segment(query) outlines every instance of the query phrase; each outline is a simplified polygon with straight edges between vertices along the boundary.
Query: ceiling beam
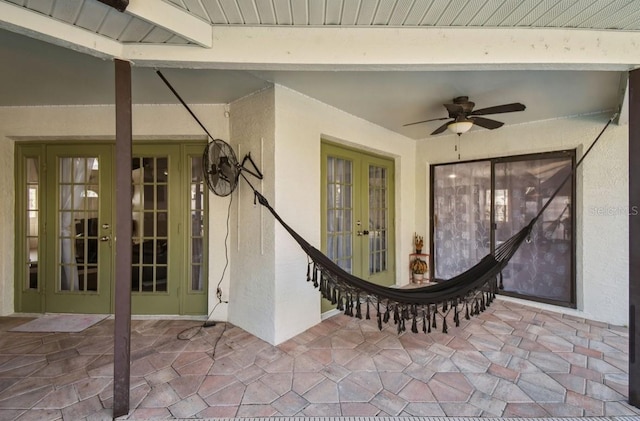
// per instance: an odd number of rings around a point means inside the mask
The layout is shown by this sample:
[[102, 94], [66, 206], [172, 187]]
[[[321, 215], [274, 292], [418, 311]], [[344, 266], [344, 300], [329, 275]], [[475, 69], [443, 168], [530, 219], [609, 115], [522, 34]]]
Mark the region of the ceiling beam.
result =
[[211, 24], [192, 15], [183, 9], [176, 7], [169, 2], [160, 1], [138, 0], [131, 0], [125, 12], [149, 22], [154, 25], [159, 26], [202, 47], [210, 48], [212, 45], [212, 28]]
[[5, 2], [0, 2], [0, 28], [74, 50], [85, 53], [105, 59], [118, 58], [122, 56], [122, 44], [116, 41], [76, 26], [70, 25], [33, 11]]
[[628, 70], [640, 64], [637, 48], [640, 43], [640, 33], [634, 32], [516, 28], [385, 28], [238, 27], [214, 26], [213, 31], [213, 45], [210, 50], [183, 46], [127, 44], [123, 47], [126, 56], [140, 65], [174, 67], [225, 68], [257, 70], [506, 70], [512, 69]]

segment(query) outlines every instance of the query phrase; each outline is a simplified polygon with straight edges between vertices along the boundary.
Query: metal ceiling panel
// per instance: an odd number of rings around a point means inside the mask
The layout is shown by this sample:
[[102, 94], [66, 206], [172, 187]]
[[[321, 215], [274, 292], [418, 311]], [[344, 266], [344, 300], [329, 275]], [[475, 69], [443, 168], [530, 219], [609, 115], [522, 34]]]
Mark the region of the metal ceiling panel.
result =
[[190, 42], [186, 39], [176, 35], [174, 35], [166, 42], [169, 44], [193, 44]]
[[557, 27], [566, 27], [567, 23], [575, 16], [580, 13], [584, 10], [589, 6], [593, 4], [593, 0], [579, 0], [574, 2], [569, 1], [563, 2], [562, 6], [566, 6], [561, 12], [556, 14], [554, 18], [548, 22], [546, 26]]
[[399, 26], [403, 25], [413, 4], [414, 4], [414, 0], [398, 0], [395, 7], [393, 12], [389, 20], [389, 26]]
[[248, 25], [253, 25], [260, 24], [261, 21], [258, 15], [257, 9], [253, 1], [254, 0], [237, 0], [237, 3], [242, 16], [243, 22]]
[[210, 23], [210, 19], [202, 4], [199, 0], [183, 0], [183, 2], [189, 12], [194, 15]]
[[448, 5], [448, 2], [438, 1], [434, 1], [429, 8], [425, 14], [420, 24], [421, 25], [434, 26], [438, 25], [439, 20]]
[[344, 25], [351, 26], [356, 25], [361, 1], [359, 0], [344, 0], [343, 10], [341, 24]]
[[54, 18], [65, 22], [75, 24], [76, 21], [85, 0], [57, 0], [54, 5], [51, 15]]
[[[631, 4], [628, 0], [617, 0], [611, 2], [603, 8], [597, 13], [593, 15], [589, 18], [581, 22], [581, 26], [584, 26], [596, 28], [602, 28], [602, 21], [609, 21], [608, 17], [617, 14], [617, 11], [624, 11], [625, 8]], [[618, 22], [610, 22], [614, 25]]]
[[221, 5], [229, 24], [244, 24], [244, 22], [237, 1], [233, 0], [220, 0]]
[[422, 21], [430, 6], [432, 2], [430, 1], [416, 1], [409, 12], [404, 22], [404, 26], [415, 26], [419, 25]]
[[522, 21], [534, 10], [536, 6], [536, 2], [523, 2], [518, 5], [503, 21], [499, 23], [499, 26], [520, 26]]
[[620, 19], [619, 24], [619, 29], [632, 30], [640, 30], [640, 10], [635, 10], [635, 11]]
[[556, 6], [559, 2], [555, 0], [542, 0], [544, 1], [539, 1], [534, 5], [529, 13], [520, 20], [519, 25], [522, 26], [531, 26], [537, 21], [543, 18], [545, 14], [549, 13], [550, 10]]
[[379, 0], [378, 8], [375, 14], [373, 21], [373, 25], [388, 25], [391, 16], [396, 2], [395, 0]]
[[[160, 0], [179, 8], [195, 17], [217, 25], [258, 26], [262, 25], [329, 26], [436, 26], [507, 27], [608, 29], [640, 31], [640, 0], [382, 0]], [[154, 25], [126, 13], [120, 13], [96, 0], [0, 0], [11, 3], [122, 42], [192, 43], [167, 29], [156, 29]]]
[[133, 18], [126, 27], [120, 36], [119, 41], [124, 42], [141, 42], [154, 27], [154, 26], [143, 20], [138, 18]]
[[499, 7], [496, 10], [483, 24], [483, 26], [494, 27], [500, 26], [502, 23], [504, 21], [515, 11], [519, 4], [518, 2], [514, 2], [506, 1]]
[[377, 1], [364, 1], [360, 6], [359, 14], [356, 22], [358, 26], [359, 25], [371, 25], [373, 21], [377, 8]]
[[133, 17], [130, 15], [119, 12], [114, 9], [110, 8], [105, 18], [99, 31], [101, 35], [114, 39], [120, 39], [122, 33], [126, 29]]
[[166, 43], [172, 38], [174, 34], [161, 27], [155, 26], [145, 37], [141, 42], [148, 43], [156, 43], [154, 44]]
[[317, 1], [308, 2], [309, 22], [312, 25], [320, 25], [324, 24], [324, 20], [325, 0], [315, 0]]
[[86, 29], [95, 33], [101, 33], [101, 30], [103, 23], [111, 8], [99, 2], [85, 2], [75, 23], [78, 26]]
[[452, 0], [442, 14], [438, 22], [438, 26], [451, 26], [456, 19], [465, 8], [468, 3], [464, 0]]
[[503, 1], [489, 0], [479, 9], [474, 17], [470, 21], [468, 26], [483, 26], [490, 17], [499, 9]]
[[581, 24], [599, 13], [603, 8], [607, 6], [609, 2], [607, 2], [600, 0], [600, 1], [593, 3], [579, 13], [575, 14], [572, 18], [568, 20], [565, 26], [572, 27], [580, 27]]
[[326, 0], [325, 20], [324, 25], [340, 25], [341, 21], [342, 11], [342, 4], [343, 4], [342, 0]]
[[271, 25], [275, 25], [277, 22], [274, 9], [271, 0], [255, 0], [256, 5], [258, 12], [261, 24]]
[[460, 0], [464, 5], [463, 9], [460, 12], [451, 23], [452, 26], [469, 26], [471, 21], [476, 17], [485, 4], [487, 0], [472, 0], [468, 1]]
[[291, 12], [293, 20], [293, 25], [300, 25], [305, 26], [309, 24], [308, 9], [308, 5], [307, 1], [292, 1], [291, 4]]
[[28, 0], [25, 6], [31, 10], [33, 10], [49, 16], [51, 16], [52, 11], [54, 6], [55, 0]]
[[202, 3], [209, 17], [210, 21], [214, 24], [225, 24], [229, 23], [225, 14], [217, 0], [202, 0]]

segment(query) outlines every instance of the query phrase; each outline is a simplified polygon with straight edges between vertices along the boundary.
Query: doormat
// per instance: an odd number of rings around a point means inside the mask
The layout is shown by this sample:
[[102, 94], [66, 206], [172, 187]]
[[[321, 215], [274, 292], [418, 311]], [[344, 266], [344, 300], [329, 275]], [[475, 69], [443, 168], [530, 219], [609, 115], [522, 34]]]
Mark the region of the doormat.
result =
[[19, 326], [10, 329], [10, 331], [19, 332], [80, 332], [108, 317], [108, 315], [80, 314], [45, 314], [45, 315]]

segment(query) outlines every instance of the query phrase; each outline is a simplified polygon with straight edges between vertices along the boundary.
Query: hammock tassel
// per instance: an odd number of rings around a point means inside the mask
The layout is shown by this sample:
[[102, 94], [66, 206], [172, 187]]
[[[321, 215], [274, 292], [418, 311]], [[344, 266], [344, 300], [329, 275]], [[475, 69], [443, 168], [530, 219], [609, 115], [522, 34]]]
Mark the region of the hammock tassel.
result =
[[466, 303], [465, 301], [465, 318], [466, 320], [470, 320], [469, 306], [467, 301]]
[[437, 325], [436, 320], [437, 310], [435, 310], [433, 314], [432, 328], [437, 329]]
[[359, 292], [356, 297], [357, 302], [356, 307], [356, 315], [355, 317], [359, 319], [362, 319], [361, 306], [360, 297]]
[[503, 290], [504, 288], [503, 279], [503, 275], [501, 270], [500, 273], [499, 280], [500, 278], [499, 285], [499, 289]]
[[312, 262], [308, 262], [306, 278], [308, 283], [309, 282], [311, 281], [311, 268]]
[[390, 318], [390, 314], [389, 303], [387, 303], [386, 310], [384, 314], [383, 320], [385, 324], [388, 323], [388, 322]]
[[453, 319], [456, 327], [459, 327], [460, 324], [459, 315], [457, 303], [456, 304], [454, 310], [454, 317]]
[[415, 315], [414, 315], [412, 323], [412, 325], [411, 329], [412, 333], [418, 333], [417, 324], [417, 320]]
[[370, 320], [370, 301], [368, 297], [367, 296], [366, 307], [366, 320]]
[[423, 333], [427, 334], [427, 324], [425, 311], [423, 310], [422, 320], [423, 326]]
[[394, 324], [398, 324], [399, 320], [400, 320], [400, 316], [399, 314], [397, 304], [394, 308]]
[[343, 299], [342, 294], [340, 290], [338, 290], [337, 301], [337, 310], [342, 311], [344, 310], [343, 303]]
[[337, 288], [334, 286], [332, 293], [331, 303], [334, 305], [336, 305], [338, 301], [337, 295], [338, 293]]
[[448, 334], [448, 330], [447, 326], [446, 317], [445, 318], [443, 314], [443, 323], [442, 332], [446, 334], [447, 332]]
[[318, 288], [318, 275], [317, 266], [315, 262], [314, 264], [313, 271], [313, 275], [312, 279], [314, 287], [317, 288]]

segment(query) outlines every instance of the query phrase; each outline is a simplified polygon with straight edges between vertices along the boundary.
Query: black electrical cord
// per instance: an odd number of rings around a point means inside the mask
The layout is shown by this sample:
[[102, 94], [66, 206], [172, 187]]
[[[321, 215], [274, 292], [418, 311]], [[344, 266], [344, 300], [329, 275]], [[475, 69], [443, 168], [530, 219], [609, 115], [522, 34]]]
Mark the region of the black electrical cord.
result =
[[[188, 328], [177, 334], [177, 339], [182, 340], [190, 340], [198, 334], [205, 328], [216, 326], [218, 322], [210, 319], [212, 315], [218, 306], [223, 303], [228, 303], [228, 301], [222, 299], [222, 290], [220, 286], [223, 281], [229, 265], [229, 254], [228, 243], [230, 232], [230, 213], [233, 195], [230, 195], [227, 211], [226, 226], [226, 231], [224, 243], [225, 253], [225, 264], [217, 284], [216, 287], [216, 296], [218, 301], [209, 313], [205, 322], [201, 325]], [[226, 322], [225, 324], [225, 331], [226, 329]], [[214, 353], [215, 351], [215, 344], [214, 346]]]

